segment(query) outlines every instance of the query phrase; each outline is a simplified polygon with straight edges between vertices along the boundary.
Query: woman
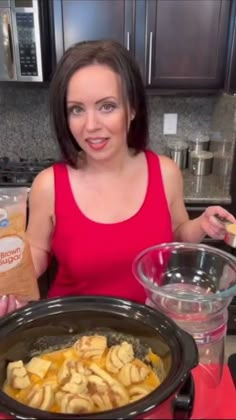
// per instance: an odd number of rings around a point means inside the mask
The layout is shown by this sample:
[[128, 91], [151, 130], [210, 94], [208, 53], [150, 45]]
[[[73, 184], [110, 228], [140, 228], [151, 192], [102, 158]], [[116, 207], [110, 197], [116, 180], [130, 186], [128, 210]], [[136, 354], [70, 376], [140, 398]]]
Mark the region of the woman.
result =
[[224, 234], [221, 224], [214, 218], [214, 214], [218, 214], [235, 223], [235, 218], [220, 206], [209, 207], [198, 219], [190, 221], [184, 205], [182, 176], [176, 164], [165, 156], [159, 156], [147, 150], [148, 130], [147, 111], [144, 88], [138, 67], [124, 47], [114, 41], [93, 41], [76, 44], [66, 52], [58, 65], [51, 87], [51, 110], [56, 136], [64, 161], [41, 172], [34, 181], [30, 195], [30, 215], [27, 233], [30, 243], [37, 276], [41, 275], [47, 267], [51, 254], [55, 254], [59, 267], [58, 272], [49, 292], [49, 297], [71, 295], [109, 295], [132, 299], [141, 302], [145, 302], [145, 292], [132, 273], [132, 261], [139, 252], [145, 248], [163, 242], [179, 241], [200, 242], [206, 234], [218, 239]]

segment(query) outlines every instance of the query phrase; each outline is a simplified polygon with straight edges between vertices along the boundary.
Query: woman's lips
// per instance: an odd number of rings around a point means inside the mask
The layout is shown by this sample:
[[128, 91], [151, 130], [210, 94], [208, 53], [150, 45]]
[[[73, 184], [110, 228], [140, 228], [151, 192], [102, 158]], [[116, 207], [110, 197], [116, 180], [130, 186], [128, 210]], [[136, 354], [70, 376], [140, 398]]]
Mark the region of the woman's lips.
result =
[[106, 145], [108, 141], [108, 138], [93, 138], [95, 139], [88, 138], [90, 139], [86, 139], [86, 141], [90, 147], [91, 148], [96, 151], [99, 150], [103, 149]]

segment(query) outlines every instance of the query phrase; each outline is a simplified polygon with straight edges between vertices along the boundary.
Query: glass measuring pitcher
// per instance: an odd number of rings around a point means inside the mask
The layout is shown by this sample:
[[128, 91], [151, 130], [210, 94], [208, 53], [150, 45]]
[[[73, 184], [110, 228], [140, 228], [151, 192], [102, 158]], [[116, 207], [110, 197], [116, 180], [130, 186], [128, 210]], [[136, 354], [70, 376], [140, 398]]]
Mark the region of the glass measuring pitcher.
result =
[[194, 337], [198, 347], [199, 354], [198, 379], [200, 369], [201, 387], [197, 390], [198, 408], [197, 419], [206, 416], [206, 400], [208, 391], [214, 389], [214, 406], [221, 400], [216, 396], [223, 370], [224, 356], [224, 348], [227, 325], [228, 313], [227, 307], [236, 293], [236, 258], [230, 254], [207, 245], [183, 243], [170, 243], [156, 246], [146, 249], [137, 256], [133, 264], [133, 271], [137, 279], [145, 289], [147, 296], [147, 304], [163, 312]]

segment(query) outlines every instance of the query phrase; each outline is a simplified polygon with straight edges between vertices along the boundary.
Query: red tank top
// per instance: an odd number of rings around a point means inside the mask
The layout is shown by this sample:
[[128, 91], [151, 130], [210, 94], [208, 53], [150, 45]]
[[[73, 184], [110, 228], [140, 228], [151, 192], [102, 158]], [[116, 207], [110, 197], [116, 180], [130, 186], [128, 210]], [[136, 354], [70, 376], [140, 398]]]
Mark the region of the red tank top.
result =
[[148, 185], [144, 202], [136, 214], [125, 221], [109, 224], [98, 223], [91, 220], [82, 213], [74, 199], [69, 180], [66, 164], [54, 164], [55, 194], [55, 206], [56, 224], [52, 240], [52, 250], [58, 262], [58, 271], [54, 281], [49, 291], [49, 297], [55, 297], [73, 295], [103, 295], [124, 298], [144, 303], [146, 298], [144, 289], [135, 278], [132, 272], [132, 263], [137, 254], [148, 247], [165, 242], [171, 242], [173, 238], [170, 215], [164, 190], [158, 155], [150, 151], [145, 151], [148, 167]]

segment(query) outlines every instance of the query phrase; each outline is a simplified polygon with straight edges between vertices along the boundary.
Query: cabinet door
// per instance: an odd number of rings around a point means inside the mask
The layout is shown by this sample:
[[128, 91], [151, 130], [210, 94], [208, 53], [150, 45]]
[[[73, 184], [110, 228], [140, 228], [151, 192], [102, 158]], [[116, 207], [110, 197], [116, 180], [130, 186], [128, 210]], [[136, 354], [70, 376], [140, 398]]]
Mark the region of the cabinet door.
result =
[[64, 50], [65, 50], [75, 43], [86, 40], [105, 39], [109, 38], [118, 41], [124, 45], [129, 49], [132, 49], [133, 41], [133, 28], [134, 24], [133, 20], [134, 4], [134, 0], [62, 0], [62, 6], [63, 38]]
[[226, 48], [229, 18], [230, 4], [229, 0], [148, 0], [146, 3], [147, 18], [146, 35], [147, 42], [146, 61], [146, 82], [150, 87], [167, 88], [175, 88], [179, 89], [190, 88], [194, 89], [202, 88], [210, 89], [223, 87], [224, 79], [224, 69], [226, 54]]

